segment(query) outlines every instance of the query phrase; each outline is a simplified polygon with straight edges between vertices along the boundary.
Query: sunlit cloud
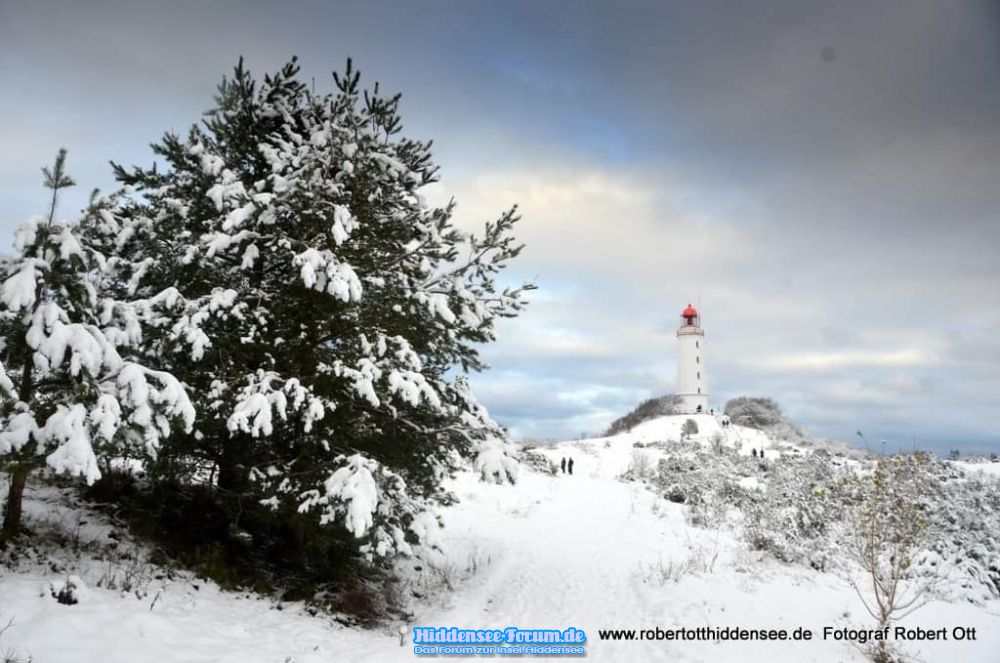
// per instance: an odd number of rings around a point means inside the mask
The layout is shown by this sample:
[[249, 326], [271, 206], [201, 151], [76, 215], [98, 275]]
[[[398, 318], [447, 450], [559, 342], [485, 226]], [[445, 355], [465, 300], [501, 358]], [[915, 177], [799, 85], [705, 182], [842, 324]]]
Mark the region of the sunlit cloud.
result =
[[755, 360], [750, 362], [756, 369], [764, 371], [797, 372], [816, 372], [841, 370], [851, 368], [891, 368], [922, 367], [934, 365], [936, 360], [924, 350], [915, 349], [884, 351], [863, 351], [782, 355]]

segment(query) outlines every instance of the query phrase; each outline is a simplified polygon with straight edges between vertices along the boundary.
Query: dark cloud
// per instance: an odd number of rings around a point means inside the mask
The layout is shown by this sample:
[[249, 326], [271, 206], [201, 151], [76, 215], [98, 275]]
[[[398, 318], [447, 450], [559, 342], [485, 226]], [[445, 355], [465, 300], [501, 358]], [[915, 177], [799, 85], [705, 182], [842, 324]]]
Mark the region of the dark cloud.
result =
[[5, 235], [42, 206], [38, 168], [65, 144], [80, 189], [63, 210], [81, 206], [89, 187], [111, 185], [107, 160], [142, 163], [152, 158], [146, 146], [165, 130], [182, 130], [210, 104], [215, 83], [243, 54], [254, 71], [274, 70], [295, 53], [319, 88], [329, 88], [328, 75], [351, 55], [369, 78], [401, 92], [409, 133], [434, 140], [445, 179], [430, 198], [458, 198], [460, 222], [472, 227], [518, 201], [525, 216], [520, 232], [528, 246], [512, 277], [538, 277], [543, 287], [526, 316], [501, 327], [501, 341], [484, 352], [496, 369], [475, 378], [483, 399], [499, 419], [524, 435], [555, 438], [599, 429], [640, 399], [673, 388], [675, 315], [689, 300], [701, 300], [709, 333], [710, 377], [715, 402], [740, 394], [771, 394], [796, 418], [824, 435], [849, 439], [858, 430], [901, 442], [1000, 450], [995, 423], [1000, 382], [1000, 222], [1000, 86], [1000, 13], [993, 2], [636, 2], [137, 2], [0, 3], [0, 125], [7, 127], [0, 162], [0, 225]]

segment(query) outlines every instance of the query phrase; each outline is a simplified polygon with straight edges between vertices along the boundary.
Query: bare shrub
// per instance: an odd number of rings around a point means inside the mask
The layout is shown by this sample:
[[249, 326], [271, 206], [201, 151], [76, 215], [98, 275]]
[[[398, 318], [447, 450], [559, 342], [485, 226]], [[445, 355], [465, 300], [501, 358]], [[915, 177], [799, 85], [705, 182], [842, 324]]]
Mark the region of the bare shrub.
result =
[[414, 595], [420, 598], [427, 595], [433, 595], [445, 590], [450, 593], [484, 569], [491, 566], [492, 560], [491, 556], [482, 552], [474, 543], [463, 561], [459, 561], [441, 556], [428, 560], [416, 569], [417, 573], [412, 582], [414, 589]]
[[115, 545], [107, 548], [104, 554], [104, 559], [106, 566], [103, 573], [96, 583], [97, 587], [128, 593], [133, 593], [140, 600], [148, 596], [150, 585], [156, 577], [156, 567], [150, 562], [148, 554], [145, 549], [137, 545], [127, 546]]
[[655, 474], [655, 470], [652, 458], [650, 454], [640, 449], [633, 449], [631, 456], [631, 461], [626, 474], [631, 479], [644, 481], [652, 478]]
[[[0, 663], [32, 663], [33, 659], [29, 654], [27, 657], [22, 656], [15, 648], [4, 646], [0, 650]], [[0, 640], [2, 640], [5, 633], [13, 626], [15, 621], [13, 616], [4, 627], [0, 628]]]
[[652, 584], [663, 585], [669, 582], [677, 582], [683, 577], [689, 574], [687, 560], [669, 560], [665, 562], [661, 558], [654, 564], [645, 565], [641, 564], [635, 576], [645, 584]]
[[388, 616], [388, 607], [383, 587], [378, 583], [353, 578], [343, 583], [330, 607], [332, 611], [339, 614], [342, 621], [370, 628], [379, 624]]
[[[912, 577], [909, 572], [914, 558], [932, 539], [930, 524], [922, 503], [926, 483], [924, 470], [927, 460], [924, 453], [880, 458], [870, 476], [855, 479], [861, 500], [848, 514], [848, 553], [862, 569], [860, 576], [849, 574], [845, 578], [854, 589], [866, 610], [876, 621], [879, 628], [884, 628], [924, 606], [931, 599], [936, 577]], [[868, 653], [876, 663], [891, 663], [898, 659], [885, 641], [878, 641]]]
[[685, 504], [689, 507], [685, 513], [686, 522], [691, 526], [709, 529], [720, 529], [725, 526], [729, 508], [727, 504], [716, 495], [701, 491], [689, 493]]
[[640, 564], [635, 576], [645, 584], [665, 585], [669, 582], [676, 582], [689, 575], [713, 572], [718, 558], [718, 552], [717, 548], [709, 550], [701, 546], [696, 546], [690, 550], [686, 557], [676, 560], [672, 559], [665, 561], [661, 558], [654, 564]]

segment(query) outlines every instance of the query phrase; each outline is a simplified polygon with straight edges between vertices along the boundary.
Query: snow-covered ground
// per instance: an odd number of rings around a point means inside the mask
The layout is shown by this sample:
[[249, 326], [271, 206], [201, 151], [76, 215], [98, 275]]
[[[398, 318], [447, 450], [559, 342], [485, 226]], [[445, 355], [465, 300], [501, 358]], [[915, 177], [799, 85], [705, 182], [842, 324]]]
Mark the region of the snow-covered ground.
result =
[[1000, 462], [978, 462], [956, 461], [952, 461], [952, 464], [960, 468], [969, 473], [980, 473], [991, 476], [1000, 477]]
[[[692, 436], [693, 439], [708, 443], [718, 434], [728, 446], [738, 446], [742, 455], [750, 455], [754, 449], [774, 452], [780, 456], [779, 442], [771, 439], [762, 431], [735, 425], [723, 426], [724, 418], [708, 414], [665, 416], [643, 422], [627, 433], [610, 438], [595, 438], [587, 443], [603, 443], [610, 439], [615, 440], [615, 444], [607, 453], [619, 460], [630, 458], [633, 443], [637, 442], [641, 444], [671, 440], [679, 440], [682, 436], [682, 429], [686, 421], [693, 420], [698, 428], [698, 433]], [[781, 443], [781, 447], [789, 447]]]
[[[419, 606], [409, 627], [583, 629], [588, 659], [599, 661], [830, 662], [866, 660], [850, 643], [823, 640], [823, 627], [872, 626], [853, 590], [836, 576], [781, 563], [746, 548], [731, 532], [697, 529], [687, 523], [684, 506], [660, 499], [642, 484], [618, 479], [632, 461], [633, 444], [679, 438], [685, 416], [648, 421], [627, 435], [559, 444], [536, 451], [556, 464], [565, 456], [574, 459], [574, 475], [523, 471], [516, 487], [479, 483], [471, 473], [460, 475], [451, 486], [462, 502], [445, 511], [447, 559], [436, 563], [459, 584], [446, 599]], [[96, 587], [104, 568], [84, 559], [58, 574], [42, 561], [0, 578], [0, 628], [13, 617], [14, 623], [0, 638], [0, 649], [42, 663], [67, 661], [124, 663], [184, 661], [260, 662], [417, 661], [409, 636], [404, 647], [390, 626], [378, 632], [349, 629], [307, 614], [303, 606], [219, 591], [210, 583], [189, 579], [153, 580], [144, 599]], [[978, 640], [913, 643], [903, 648], [923, 660], [995, 663], [1000, 657], [1000, 601], [979, 605], [935, 601], [903, 621], [926, 629], [976, 627]], [[811, 628], [815, 639], [807, 642], [602, 642], [598, 630], [702, 627]], [[108, 539], [108, 530], [61, 506], [51, 493], [35, 487], [29, 494], [30, 517], [60, 520], [83, 539]], [[717, 431], [744, 453], [763, 447], [770, 459], [795, 450], [747, 429], [721, 427], [711, 415], [698, 416], [699, 438], [708, 444]], [[49, 581], [64, 579], [72, 571], [89, 586], [76, 606], [59, 605], [48, 593]]]

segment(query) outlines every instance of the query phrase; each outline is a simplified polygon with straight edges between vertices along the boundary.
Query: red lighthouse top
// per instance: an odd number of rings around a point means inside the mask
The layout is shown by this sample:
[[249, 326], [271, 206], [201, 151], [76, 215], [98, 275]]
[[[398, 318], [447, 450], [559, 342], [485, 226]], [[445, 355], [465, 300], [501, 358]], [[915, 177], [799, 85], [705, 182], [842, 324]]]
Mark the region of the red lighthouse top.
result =
[[695, 325], [698, 317], [698, 313], [696, 309], [689, 303], [687, 307], [682, 311], [681, 315], [685, 320], [687, 325]]

